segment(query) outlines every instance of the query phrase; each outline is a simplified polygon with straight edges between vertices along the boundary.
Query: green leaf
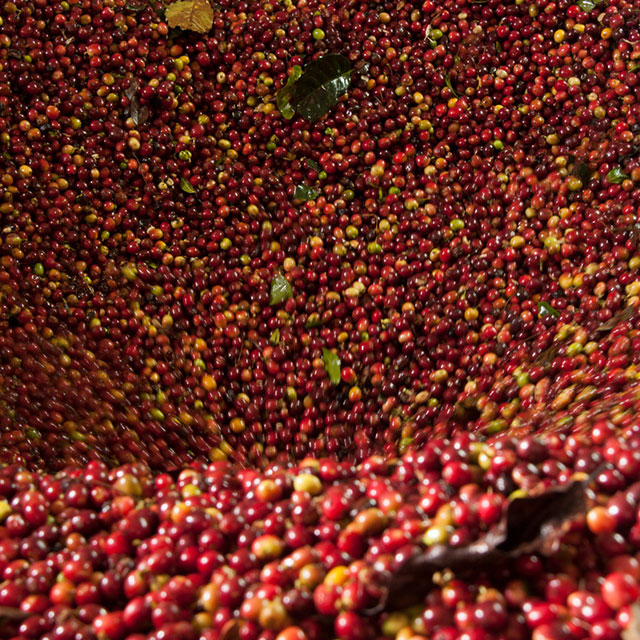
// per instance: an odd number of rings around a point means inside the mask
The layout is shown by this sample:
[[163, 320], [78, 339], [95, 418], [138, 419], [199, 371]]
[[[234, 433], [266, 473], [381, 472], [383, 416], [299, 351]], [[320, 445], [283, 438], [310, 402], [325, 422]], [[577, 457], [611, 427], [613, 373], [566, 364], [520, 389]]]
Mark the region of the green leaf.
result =
[[275, 346], [279, 345], [280, 341], [280, 332], [279, 328], [276, 328], [272, 333], [269, 339], [270, 345], [271, 343], [274, 347]]
[[339, 384], [341, 380], [341, 363], [338, 355], [329, 349], [323, 348], [323, 360], [325, 369], [332, 383], [335, 385]]
[[291, 103], [296, 113], [311, 122], [317, 121], [329, 112], [337, 103], [339, 99], [348, 89], [350, 84], [351, 64], [347, 57], [337, 54], [328, 54], [309, 63], [300, 78], [295, 82], [291, 99]]
[[137, 12], [145, 10], [149, 6], [149, 3], [136, 1], [135, 0], [128, 3], [125, 8], [130, 11]]
[[448, 74], [445, 74], [444, 79], [445, 85], [449, 88], [455, 98], [459, 96], [453, 87], [451, 80]]
[[193, 186], [188, 180], [183, 177], [180, 181], [180, 186], [181, 188], [185, 193], [194, 194], [196, 193], [196, 189]]
[[306, 185], [297, 185], [294, 190], [293, 199], [296, 200], [300, 200], [305, 202], [315, 200], [319, 194], [318, 190], [315, 189]]
[[613, 184], [621, 184], [625, 180], [630, 177], [625, 173], [623, 171], [621, 167], [615, 167], [611, 169], [607, 175], [609, 182]]
[[305, 161], [308, 167], [309, 168], [317, 172], [321, 172], [321, 168], [314, 160], [307, 158], [306, 157]]
[[276, 93], [276, 102], [278, 109], [285, 119], [291, 119], [296, 114], [291, 102], [294, 84], [299, 79], [302, 74], [302, 68], [296, 64], [292, 69], [285, 86]]
[[559, 317], [559, 312], [555, 309], [546, 301], [541, 301], [543, 302], [538, 302], [539, 311], [539, 315], [550, 315], [553, 317]]
[[271, 284], [270, 295], [270, 306], [273, 306], [285, 301], [293, 297], [293, 292], [289, 281], [281, 274], [277, 274], [274, 278]]
[[603, 1], [601, 0], [578, 0], [577, 3], [581, 10], [588, 13], [594, 9], [598, 5]]

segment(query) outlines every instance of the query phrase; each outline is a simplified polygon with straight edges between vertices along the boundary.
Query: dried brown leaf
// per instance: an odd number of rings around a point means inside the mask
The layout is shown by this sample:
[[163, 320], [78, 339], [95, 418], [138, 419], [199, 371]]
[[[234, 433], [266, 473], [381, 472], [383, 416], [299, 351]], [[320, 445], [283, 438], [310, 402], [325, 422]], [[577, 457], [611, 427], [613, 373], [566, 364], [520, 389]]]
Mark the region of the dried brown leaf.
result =
[[638, 245], [638, 241], [640, 240], [640, 224], [636, 223], [635, 222], [629, 236], [629, 240], [632, 244], [634, 247]]
[[211, 28], [213, 24], [214, 11], [208, 0], [180, 0], [169, 5], [165, 10], [165, 14], [169, 27], [195, 31], [199, 33], [207, 33]]
[[139, 87], [139, 83], [135, 80], [124, 90], [124, 94], [128, 99], [130, 103], [137, 97], [137, 91]]
[[540, 355], [536, 358], [535, 363], [543, 366], [551, 364], [557, 353], [560, 345], [558, 344], [554, 344], [549, 347], [540, 353]]
[[433, 546], [424, 553], [411, 558], [394, 573], [383, 586], [385, 595], [376, 608], [369, 611], [372, 615], [386, 608], [401, 609], [419, 603], [432, 586], [432, 575], [447, 568], [459, 574], [474, 573], [482, 569], [493, 569], [503, 566], [520, 554], [533, 552], [552, 553], [557, 549], [560, 540], [573, 518], [585, 512], [587, 507], [586, 491], [590, 479], [573, 482], [565, 486], [554, 488], [537, 495], [518, 498], [511, 501], [502, 520], [483, 537], [466, 547], [454, 548], [444, 545]]
[[148, 120], [150, 115], [149, 109], [145, 106], [141, 107], [139, 101], [137, 93], [139, 88], [138, 82], [135, 79], [126, 90], [125, 88], [124, 95], [129, 99], [129, 114], [136, 127]]
[[515, 499], [509, 504], [504, 523], [504, 538], [495, 548], [503, 552], [529, 553], [533, 551], [554, 552], [561, 536], [565, 533], [569, 521], [586, 510], [586, 491], [588, 480], [579, 480], [564, 486], [550, 489], [540, 494]]
[[0, 606], [0, 621], [5, 620], [12, 620], [17, 621], [22, 620], [30, 616], [18, 608], [4, 606]]
[[618, 323], [624, 322], [628, 320], [632, 317], [635, 310], [633, 306], [629, 305], [624, 309], [610, 318], [610, 319], [595, 329], [596, 332], [606, 332], [610, 331], [616, 327]]
[[143, 124], [149, 119], [150, 114], [149, 109], [145, 106], [140, 107], [138, 104], [135, 109], [132, 106], [131, 112], [131, 116], [133, 121], [136, 126]]

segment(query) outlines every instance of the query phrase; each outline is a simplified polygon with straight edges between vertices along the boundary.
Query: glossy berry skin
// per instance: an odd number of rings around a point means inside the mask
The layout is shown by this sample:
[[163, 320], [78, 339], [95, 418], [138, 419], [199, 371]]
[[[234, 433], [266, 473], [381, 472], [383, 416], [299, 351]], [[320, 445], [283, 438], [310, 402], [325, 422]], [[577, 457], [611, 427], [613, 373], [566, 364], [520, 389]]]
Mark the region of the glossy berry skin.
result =
[[632, 576], [626, 573], [619, 572], [615, 572], [606, 576], [601, 586], [601, 591], [602, 597], [608, 606], [615, 610], [617, 610], [628, 604], [635, 602], [640, 595], [640, 587], [637, 580]]
[[365, 619], [355, 613], [347, 612], [343, 612], [337, 616], [334, 623], [334, 627], [336, 635], [343, 640], [364, 640], [370, 636], [371, 631]]
[[106, 638], [108, 640], [121, 640], [126, 635], [126, 625], [125, 625], [121, 614], [113, 613], [102, 615], [95, 618], [92, 625], [93, 630], [98, 636]]

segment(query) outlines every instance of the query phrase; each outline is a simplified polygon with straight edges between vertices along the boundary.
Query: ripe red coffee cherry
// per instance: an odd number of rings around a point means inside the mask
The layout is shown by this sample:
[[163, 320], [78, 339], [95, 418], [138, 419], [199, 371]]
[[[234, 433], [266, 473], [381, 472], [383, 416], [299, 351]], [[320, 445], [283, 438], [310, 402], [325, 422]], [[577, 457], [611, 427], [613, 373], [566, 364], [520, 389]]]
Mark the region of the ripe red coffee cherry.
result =
[[632, 575], [621, 572], [614, 572], [605, 577], [601, 585], [601, 591], [602, 597], [608, 606], [615, 610], [617, 610], [626, 605], [636, 601], [640, 595], [640, 587], [637, 581]]

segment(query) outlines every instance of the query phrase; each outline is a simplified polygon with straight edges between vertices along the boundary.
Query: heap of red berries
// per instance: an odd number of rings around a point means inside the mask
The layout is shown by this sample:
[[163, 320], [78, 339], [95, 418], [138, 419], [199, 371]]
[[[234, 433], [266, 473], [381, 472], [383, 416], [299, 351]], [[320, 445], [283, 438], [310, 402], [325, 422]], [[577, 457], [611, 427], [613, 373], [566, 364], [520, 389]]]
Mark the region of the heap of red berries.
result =
[[[196, 463], [175, 474], [152, 474], [141, 464], [132, 464], [110, 470], [100, 461], [51, 475], [9, 465], [0, 471], [0, 615], [6, 617], [2, 636], [19, 640], [139, 640], [186, 639], [317, 640], [336, 637], [346, 640], [406, 639], [614, 639], [633, 622], [640, 577], [640, 438], [637, 426], [620, 430], [603, 418], [597, 423], [598, 447], [585, 435], [479, 439], [469, 435], [432, 440], [424, 449], [393, 460], [374, 455], [359, 464], [309, 457], [296, 464], [271, 464], [263, 471], [240, 469], [227, 462]], [[523, 551], [505, 568], [468, 566], [460, 575], [446, 569], [420, 578], [418, 590], [430, 585], [425, 598], [400, 609], [376, 610], [394, 573], [426, 550], [445, 545], [460, 550], [497, 528], [507, 509], [519, 496], [547, 491], [591, 475], [585, 512], [570, 521], [553, 553]]]

